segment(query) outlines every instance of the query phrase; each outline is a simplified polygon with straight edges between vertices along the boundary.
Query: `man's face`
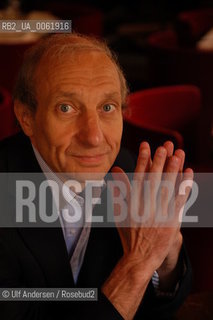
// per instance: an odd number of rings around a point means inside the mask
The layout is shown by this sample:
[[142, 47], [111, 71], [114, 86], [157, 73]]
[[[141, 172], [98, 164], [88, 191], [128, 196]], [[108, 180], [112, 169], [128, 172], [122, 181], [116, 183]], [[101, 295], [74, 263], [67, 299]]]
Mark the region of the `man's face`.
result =
[[52, 66], [46, 61], [42, 62], [36, 76], [36, 93], [38, 104], [36, 112], [32, 118], [32, 134], [29, 136], [33, 144], [53, 171], [58, 172], [87, 173], [107, 173], [114, 161], [119, 151], [122, 132], [122, 123], [121, 94], [119, 77], [115, 67], [108, 57], [102, 53], [93, 51], [88, 53], [82, 52], [74, 55], [74, 58], [68, 54], [61, 57], [60, 61]]

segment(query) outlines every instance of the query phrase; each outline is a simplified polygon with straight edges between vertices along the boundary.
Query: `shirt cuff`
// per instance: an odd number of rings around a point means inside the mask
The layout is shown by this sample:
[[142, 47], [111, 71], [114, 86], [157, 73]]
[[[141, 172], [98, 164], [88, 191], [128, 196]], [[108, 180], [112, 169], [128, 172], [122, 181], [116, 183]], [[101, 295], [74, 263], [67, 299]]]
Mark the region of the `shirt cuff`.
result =
[[[178, 281], [173, 290], [174, 291], [168, 291], [170, 292], [160, 290], [160, 281], [159, 276], [157, 272], [158, 271], [154, 271], [154, 273], [152, 277], [152, 283], [154, 287], [155, 291], [157, 297], [162, 297], [173, 298], [176, 294], [180, 286], [180, 280]], [[184, 276], [186, 272], [186, 265], [184, 260], [183, 263], [183, 272], [182, 276]]]

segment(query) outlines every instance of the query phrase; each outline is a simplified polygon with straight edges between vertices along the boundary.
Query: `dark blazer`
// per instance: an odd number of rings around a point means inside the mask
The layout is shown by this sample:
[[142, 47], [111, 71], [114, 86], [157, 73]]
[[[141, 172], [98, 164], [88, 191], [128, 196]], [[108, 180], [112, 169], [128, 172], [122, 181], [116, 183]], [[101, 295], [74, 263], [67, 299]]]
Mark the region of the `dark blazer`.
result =
[[[113, 306], [101, 292], [100, 288], [109, 275], [119, 259], [122, 255], [122, 248], [118, 233], [116, 228], [92, 228], [82, 267], [79, 276], [77, 284], [74, 284], [70, 265], [62, 230], [58, 224], [51, 228], [0, 228], [0, 287], [4, 288], [9, 287], [34, 287], [43, 288], [48, 287], [53, 288], [92, 287], [99, 288], [98, 302], [0, 302], [0, 320], [32, 320], [79, 319], [116, 320], [122, 318]], [[188, 259], [183, 248], [181, 253], [185, 260], [187, 270], [180, 282], [179, 290], [173, 298], [157, 298], [151, 280], [148, 286], [146, 292], [135, 319], [172, 319], [172, 315], [184, 300], [190, 289], [191, 271]], [[21, 133], [0, 143], [0, 172], [41, 172], [33, 152], [29, 139]], [[128, 153], [121, 150], [116, 163], [127, 171], [133, 172], [134, 162]], [[99, 205], [94, 208], [96, 214], [104, 209]], [[103, 191], [102, 197], [103, 203], [105, 195]]]

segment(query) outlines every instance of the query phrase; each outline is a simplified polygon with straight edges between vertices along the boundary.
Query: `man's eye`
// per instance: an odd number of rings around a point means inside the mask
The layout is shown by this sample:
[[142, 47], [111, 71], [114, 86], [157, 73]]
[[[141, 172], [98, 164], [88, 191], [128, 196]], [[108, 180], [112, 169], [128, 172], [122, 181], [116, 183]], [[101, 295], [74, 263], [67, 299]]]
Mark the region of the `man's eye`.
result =
[[112, 112], [115, 108], [115, 106], [111, 104], [107, 104], [103, 106], [104, 113], [105, 112]]
[[69, 112], [73, 109], [71, 105], [65, 104], [61, 104], [59, 107], [60, 111], [64, 113], [68, 113]]

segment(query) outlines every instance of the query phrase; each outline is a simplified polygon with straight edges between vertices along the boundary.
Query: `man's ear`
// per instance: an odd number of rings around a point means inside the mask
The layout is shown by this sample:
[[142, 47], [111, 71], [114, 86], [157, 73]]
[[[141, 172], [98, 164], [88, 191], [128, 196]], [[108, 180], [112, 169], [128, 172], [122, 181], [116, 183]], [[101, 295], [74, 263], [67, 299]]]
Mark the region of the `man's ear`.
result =
[[15, 99], [14, 104], [14, 111], [18, 121], [22, 129], [27, 136], [31, 137], [33, 134], [33, 122], [34, 116], [32, 111], [25, 105], [19, 101]]

